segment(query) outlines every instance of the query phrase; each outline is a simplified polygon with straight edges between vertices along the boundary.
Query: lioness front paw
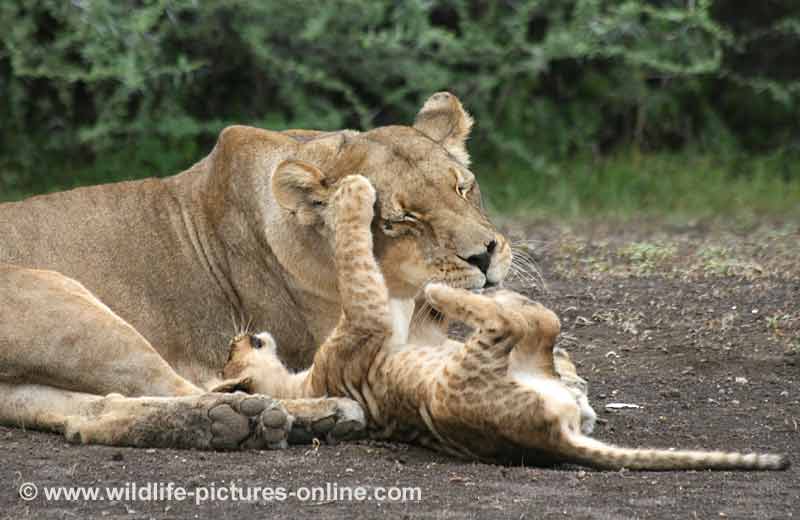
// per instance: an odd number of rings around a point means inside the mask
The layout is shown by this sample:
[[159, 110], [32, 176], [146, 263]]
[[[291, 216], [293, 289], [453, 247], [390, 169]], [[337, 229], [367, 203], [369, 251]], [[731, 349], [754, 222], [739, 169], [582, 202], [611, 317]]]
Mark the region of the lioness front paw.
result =
[[276, 449], [285, 448], [292, 425], [292, 418], [279, 401], [265, 396], [242, 394], [223, 394], [227, 397], [209, 408], [208, 416], [211, 421], [211, 446], [217, 449]]
[[359, 437], [365, 431], [366, 423], [364, 411], [357, 402], [347, 398], [312, 398], [284, 400], [283, 404], [295, 420], [289, 436], [289, 442], [293, 444], [307, 444], [316, 439], [330, 443]]

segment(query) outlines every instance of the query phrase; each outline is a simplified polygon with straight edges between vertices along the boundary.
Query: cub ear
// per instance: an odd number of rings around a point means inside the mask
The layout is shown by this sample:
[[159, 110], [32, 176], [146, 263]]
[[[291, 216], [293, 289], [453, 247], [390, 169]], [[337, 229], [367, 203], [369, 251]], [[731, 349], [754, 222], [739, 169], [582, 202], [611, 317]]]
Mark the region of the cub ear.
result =
[[272, 192], [277, 202], [285, 209], [296, 215], [300, 223], [304, 225], [310, 225], [316, 223], [320, 217], [318, 211], [327, 201], [329, 194], [326, 176], [312, 164], [292, 159], [282, 161], [272, 175]]
[[458, 98], [449, 92], [439, 92], [432, 95], [425, 103], [415, 119], [414, 128], [420, 131], [443, 146], [450, 153], [465, 165], [469, 165], [469, 156], [465, 144], [473, 124], [473, 119], [464, 109]]

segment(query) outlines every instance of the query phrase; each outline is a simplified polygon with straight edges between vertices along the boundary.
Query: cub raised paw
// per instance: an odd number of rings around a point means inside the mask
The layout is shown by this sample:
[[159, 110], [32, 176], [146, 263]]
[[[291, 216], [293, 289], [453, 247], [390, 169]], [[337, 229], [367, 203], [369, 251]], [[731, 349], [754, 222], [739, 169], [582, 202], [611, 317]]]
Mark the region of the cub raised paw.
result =
[[364, 177], [360, 175], [350, 175], [341, 180], [336, 191], [332, 197], [330, 205], [333, 212], [334, 228], [337, 228], [340, 223], [346, 223], [354, 227], [360, 226], [367, 231], [374, 216], [374, 206], [376, 199], [376, 191], [370, 182]]

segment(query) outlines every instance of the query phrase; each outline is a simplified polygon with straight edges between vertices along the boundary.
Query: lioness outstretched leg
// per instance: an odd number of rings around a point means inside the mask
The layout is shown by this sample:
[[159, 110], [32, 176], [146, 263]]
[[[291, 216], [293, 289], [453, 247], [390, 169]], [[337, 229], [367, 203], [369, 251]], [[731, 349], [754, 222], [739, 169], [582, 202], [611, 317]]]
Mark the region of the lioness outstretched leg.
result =
[[65, 390], [41, 385], [0, 383], [0, 424], [61, 433], [74, 442], [125, 446], [209, 449], [282, 448], [288, 442], [298, 444], [317, 438], [331, 442], [356, 436], [365, 426], [364, 413], [358, 404], [347, 398], [322, 398], [278, 400], [262, 395], [215, 393], [178, 397], [126, 397], [116, 394], [101, 396]]
[[285, 446], [293, 419], [279, 401], [263, 396], [252, 396], [244, 394], [209, 394], [178, 397], [129, 397], [113, 394], [104, 397], [38, 385], [13, 385], [0, 383], [3, 399], [0, 405], [0, 415], [3, 423], [60, 432], [73, 442], [121, 446], [187, 448], [198, 449], [279, 448]]

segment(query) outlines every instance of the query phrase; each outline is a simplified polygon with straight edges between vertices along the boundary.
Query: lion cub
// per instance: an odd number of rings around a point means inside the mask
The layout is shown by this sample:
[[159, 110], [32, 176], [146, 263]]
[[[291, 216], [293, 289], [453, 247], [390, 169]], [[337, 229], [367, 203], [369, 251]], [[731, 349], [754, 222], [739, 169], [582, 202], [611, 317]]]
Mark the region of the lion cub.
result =
[[519, 294], [503, 290], [485, 296], [433, 283], [425, 289], [426, 300], [445, 316], [465, 322], [475, 330], [464, 344], [453, 342], [432, 346], [392, 342], [392, 318], [387, 290], [372, 251], [371, 225], [376, 194], [367, 180], [357, 175], [345, 179], [333, 199], [334, 245], [342, 312], [337, 328], [318, 350], [312, 366], [304, 372], [290, 373], [277, 358], [274, 343], [268, 333], [235, 337], [224, 376], [242, 382], [243, 388], [280, 397], [345, 396], [360, 402], [366, 412], [370, 436], [416, 442], [453, 454], [485, 461], [542, 464], [572, 462], [600, 468], [665, 469], [784, 469], [789, 460], [779, 455], [621, 448], [587, 437], [581, 430], [582, 411], [575, 394], [559, 379], [553, 359], [553, 347], [561, 326], [553, 312]]

